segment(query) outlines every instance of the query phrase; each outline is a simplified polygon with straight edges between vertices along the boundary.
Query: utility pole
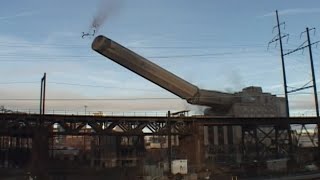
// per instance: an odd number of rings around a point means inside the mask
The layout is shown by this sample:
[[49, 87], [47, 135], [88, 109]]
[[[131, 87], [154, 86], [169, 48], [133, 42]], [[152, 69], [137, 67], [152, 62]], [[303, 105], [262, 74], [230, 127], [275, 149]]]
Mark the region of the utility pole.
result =
[[[310, 35], [310, 31], [315, 31], [315, 28], [311, 28], [310, 30], [307, 26], [306, 31], [302, 32], [300, 38], [305, 32], [307, 35], [307, 41], [306, 41], [299, 46], [299, 47], [284, 54], [284, 56], [286, 56], [298, 51], [303, 50], [306, 48], [310, 49], [309, 50], [310, 62], [311, 67], [312, 79], [309, 83], [306, 84], [302, 87], [287, 92], [290, 93], [291, 93], [299, 91], [310, 88], [313, 88], [314, 92], [314, 94], [315, 100], [314, 98], [315, 104], [316, 116], [319, 117], [319, 109], [317, 92], [316, 81], [314, 69], [313, 56], [312, 51], [312, 47], [313, 45], [317, 45], [320, 41], [317, 41], [313, 43], [311, 43]], [[312, 85], [308, 85], [312, 80], [313, 84]], [[306, 43], [307, 43], [307, 45], [303, 45]]]
[[[312, 77], [314, 93], [315, 100], [316, 114], [319, 119], [319, 109], [318, 100], [317, 91], [315, 75], [314, 71], [314, 67], [312, 51], [312, 47], [310, 37], [309, 31], [310, 31], [308, 27], [307, 26], [306, 30], [308, 41], [309, 52], [311, 68], [312, 73]], [[310, 29], [313, 30], [315, 30], [315, 28]]]
[[[285, 22], [280, 23], [278, 11], [276, 9], [276, 14], [277, 24], [278, 25], [274, 26], [273, 31], [274, 31], [276, 27], [278, 31], [278, 34], [269, 42], [268, 46], [272, 43], [277, 43], [275, 42], [279, 41], [280, 45], [281, 61], [282, 65], [283, 78], [285, 97], [286, 112], [286, 116], [288, 119], [290, 115], [289, 108], [288, 94], [287, 85], [286, 73], [285, 66], [284, 58], [283, 45], [282, 39], [286, 37], [288, 42], [289, 34], [284, 34], [283, 36], [281, 32], [281, 28], [282, 24], [285, 28]], [[289, 148], [289, 156], [292, 157], [292, 155], [293, 149], [292, 144], [291, 127], [289, 123], [286, 128], [287, 129]], [[276, 148], [279, 149], [279, 147]], [[278, 146], [278, 143], [277, 144]]]
[[[319, 109], [318, 100], [317, 91], [315, 75], [314, 70], [313, 58], [312, 51], [312, 47], [310, 38], [309, 29], [307, 26], [306, 30], [308, 41], [309, 52], [311, 68], [312, 73], [312, 77], [314, 93], [315, 103], [316, 113], [318, 120], [319, 121]], [[320, 136], [320, 121], [317, 125], [318, 129], [318, 157], [320, 154], [320, 142], [319, 144]], [[312, 29], [315, 30], [315, 28]]]
[[169, 175], [171, 178], [172, 168], [172, 146], [171, 142], [172, 144], [171, 137], [172, 137], [171, 134], [171, 115], [170, 111], [168, 111], [168, 115], [167, 128], [168, 132], [167, 130], [168, 136], [168, 163], [169, 171]]
[[284, 58], [283, 45], [282, 39], [286, 37], [288, 38], [289, 36], [289, 34], [286, 34], [282, 35], [281, 32], [281, 27], [282, 25], [285, 26], [285, 22], [280, 23], [278, 12], [276, 9], [276, 13], [277, 25], [273, 28], [273, 32], [276, 27], [278, 31], [278, 34], [269, 42], [268, 46], [273, 43], [277, 43], [275, 42], [279, 41], [280, 45], [281, 60], [282, 66], [283, 77], [284, 87], [285, 96], [286, 108], [286, 117], [288, 117], [290, 116], [289, 107], [288, 95], [287, 84], [286, 74]]
[[[303, 90], [310, 88], [313, 88], [314, 92], [314, 98], [315, 103], [316, 115], [318, 119], [319, 120], [317, 124], [318, 132], [318, 151], [319, 155], [318, 155], [320, 158], [320, 142], [319, 144], [320, 136], [320, 130], [319, 109], [317, 91], [316, 82], [314, 70], [313, 56], [312, 51], [312, 47], [313, 45], [317, 45], [320, 41], [317, 41], [313, 43], [311, 43], [310, 35], [310, 31], [312, 31], [312, 29], [315, 33], [315, 28], [311, 28], [310, 30], [307, 26], [306, 31], [305, 31], [301, 33], [300, 37], [301, 39], [302, 34], [306, 33], [307, 35], [307, 41], [306, 41], [299, 46], [299, 47], [284, 54], [284, 56], [289, 55], [293, 53], [298, 51], [303, 50], [306, 48], [310, 49], [309, 50], [310, 63], [311, 67], [312, 79], [313, 84], [311, 85], [307, 85], [312, 81], [310, 81], [306, 84], [300, 88], [295, 89], [288, 92], [289, 93], [295, 92]], [[307, 43], [307, 45], [304, 44]]]
[[41, 84], [40, 99], [40, 115], [44, 115], [45, 111], [45, 100], [46, 84], [46, 73], [44, 73], [44, 75], [41, 79]]
[[284, 89], [285, 93], [286, 109], [286, 116], [288, 117], [290, 116], [289, 109], [289, 105], [287, 91], [287, 83], [286, 76], [285, 65], [284, 61], [283, 48], [281, 32], [280, 23], [278, 13], [278, 11], [276, 11], [277, 20], [277, 24], [279, 37], [280, 46], [281, 56], [282, 65], [283, 73]]
[[32, 141], [32, 163], [30, 164], [31, 170], [31, 175], [32, 177], [36, 177], [40, 179], [50, 179], [48, 178], [47, 169], [47, 165], [49, 157], [49, 147], [48, 140], [49, 142], [48, 133], [48, 129], [43, 126], [44, 117], [45, 111], [45, 105], [46, 77], [46, 73], [44, 73], [44, 75], [41, 79], [40, 103], [40, 114], [36, 128], [34, 129]]

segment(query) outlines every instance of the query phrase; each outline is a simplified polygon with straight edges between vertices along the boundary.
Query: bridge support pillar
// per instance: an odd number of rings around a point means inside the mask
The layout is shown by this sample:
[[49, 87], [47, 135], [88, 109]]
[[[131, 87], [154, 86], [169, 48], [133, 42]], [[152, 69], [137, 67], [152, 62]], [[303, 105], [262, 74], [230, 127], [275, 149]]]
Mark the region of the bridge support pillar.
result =
[[188, 160], [188, 166], [192, 168], [197, 171], [201, 169], [204, 163], [205, 157], [204, 135], [204, 126], [203, 126], [199, 124], [193, 124], [191, 128], [192, 130], [192, 135], [179, 137], [179, 156]]
[[48, 136], [49, 136], [48, 132], [49, 132], [47, 128], [41, 127], [35, 127], [33, 136], [32, 145], [32, 160], [30, 169], [31, 173], [32, 176], [36, 176], [38, 180], [39, 179], [44, 179], [44, 180], [48, 179], [47, 168], [48, 170], [49, 156], [49, 147], [48, 140], [49, 140]]

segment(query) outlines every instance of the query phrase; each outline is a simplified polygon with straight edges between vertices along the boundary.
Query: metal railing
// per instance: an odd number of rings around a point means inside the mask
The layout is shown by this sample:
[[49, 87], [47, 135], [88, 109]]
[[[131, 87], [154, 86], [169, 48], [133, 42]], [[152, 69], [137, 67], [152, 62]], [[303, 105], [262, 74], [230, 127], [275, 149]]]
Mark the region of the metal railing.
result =
[[[158, 111], [146, 111], [148, 112], [136, 111], [123, 112], [115, 111], [100, 111], [102, 110], [96, 111], [78, 111], [70, 110], [64, 109], [66, 110], [58, 109], [46, 109], [45, 112], [45, 114], [52, 115], [75, 115], [98, 116], [153, 116], [160, 117], [167, 116], [167, 111], [162, 111], [164, 112]], [[23, 109], [5, 110], [1, 110], [0, 108], [0, 113], [15, 113], [34, 114], [39, 114], [39, 110], [37, 109]]]

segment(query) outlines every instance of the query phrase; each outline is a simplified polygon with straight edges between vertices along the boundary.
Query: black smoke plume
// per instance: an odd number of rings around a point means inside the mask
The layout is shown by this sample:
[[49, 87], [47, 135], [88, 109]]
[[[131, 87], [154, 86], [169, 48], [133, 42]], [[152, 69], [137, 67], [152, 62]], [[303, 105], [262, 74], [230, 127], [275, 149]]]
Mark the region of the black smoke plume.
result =
[[93, 18], [91, 25], [91, 29], [93, 29], [96, 31], [98, 31], [105, 23], [109, 18], [117, 13], [120, 9], [123, 0], [100, 0], [100, 3], [98, 4], [97, 11], [94, 17]]

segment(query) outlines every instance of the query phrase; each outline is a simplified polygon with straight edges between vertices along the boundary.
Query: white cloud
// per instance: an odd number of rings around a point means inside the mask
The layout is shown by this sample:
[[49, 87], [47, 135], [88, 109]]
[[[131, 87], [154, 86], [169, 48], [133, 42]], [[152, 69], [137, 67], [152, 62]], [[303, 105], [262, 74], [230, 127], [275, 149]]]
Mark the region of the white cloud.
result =
[[[95, 97], [95, 95], [87, 96], [69, 89], [59, 88], [47, 88], [47, 95], [46, 108], [49, 113], [53, 112], [58, 113], [64, 111], [68, 113], [84, 113], [84, 105], [88, 106], [87, 111], [90, 112], [104, 111], [105, 113], [116, 112], [164, 112], [170, 110], [175, 111], [187, 109], [191, 109], [184, 100], [177, 97], [168, 98], [161, 95], [154, 95], [142, 94], [133, 98], [129, 96], [114, 97], [104, 96]], [[40, 88], [36, 85], [28, 86], [24, 85], [22, 89], [17, 86], [4, 87], [0, 89], [0, 99], [12, 99], [10, 100], [2, 100], [1, 105], [16, 110], [37, 112], [39, 105], [39, 94]], [[32, 100], [27, 101], [18, 99], [30, 99]], [[149, 98], [161, 98], [159, 99], [147, 99]], [[56, 100], [58, 99], [69, 99], [67, 100]], [[162, 96], [165, 99], [161, 99]], [[19, 100], [11, 100], [13, 99], [17, 99]]]
[[[80, 37], [81, 39], [81, 32], [75, 33], [77, 32], [53, 32], [49, 34], [46, 40], [44, 40], [44, 43], [49, 44], [54, 44], [58, 41], [63, 42], [67, 42], [79, 39]], [[71, 44], [70, 42], [69, 44]], [[90, 47], [89, 45], [88, 47]]]
[[11, 15], [4, 16], [6, 15], [2, 16], [0, 16], [0, 20], [7, 20], [16, 18], [20, 17], [24, 17], [31, 16], [35, 14], [39, 13], [39, 11], [23, 11], [25, 12], [21, 12]]
[[[320, 13], [320, 8], [295, 8], [293, 9], [286, 9], [278, 11], [279, 13], [279, 15], [292, 15], [303, 14]], [[271, 17], [275, 16], [275, 12], [271, 12], [266, 14], [265, 14], [261, 16], [259, 16], [260, 18], [267, 17]]]
[[[71, 49], [57, 47], [48, 45], [41, 42], [32, 42], [13, 36], [0, 36], [0, 47], [1, 45], [0, 54], [0, 76], [8, 77], [7, 81], [14, 79], [19, 79], [19, 81], [23, 81], [24, 79], [38, 77], [42, 76], [42, 73], [45, 72], [66, 78], [66, 74], [72, 75], [73, 74], [78, 74], [75, 72], [83, 72], [86, 67], [86, 62], [82, 61], [80, 64], [76, 56], [72, 60], [72, 56], [70, 57], [71, 52], [68, 51]], [[59, 72], [64, 72], [63, 74], [59, 74]], [[66, 59], [69, 61], [62, 61]]]
[[290, 110], [290, 114], [292, 114], [294, 116], [315, 116], [316, 114], [314, 98], [315, 97], [311, 94], [308, 95], [306, 94], [302, 95], [295, 95], [289, 98]]

